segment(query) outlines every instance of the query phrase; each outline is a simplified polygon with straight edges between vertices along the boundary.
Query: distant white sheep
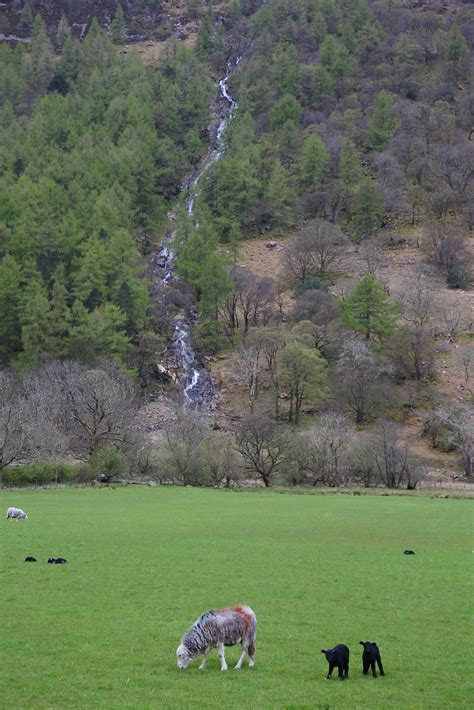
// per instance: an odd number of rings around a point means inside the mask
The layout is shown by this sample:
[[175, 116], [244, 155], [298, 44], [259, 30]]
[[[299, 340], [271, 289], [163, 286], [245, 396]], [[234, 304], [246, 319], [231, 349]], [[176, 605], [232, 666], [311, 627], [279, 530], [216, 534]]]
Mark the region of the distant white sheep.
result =
[[28, 520], [28, 517], [25, 512], [21, 509], [13, 507], [9, 507], [7, 510], [6, 518], [11, 520], [16, 519], [17, 521], [21, 519]]

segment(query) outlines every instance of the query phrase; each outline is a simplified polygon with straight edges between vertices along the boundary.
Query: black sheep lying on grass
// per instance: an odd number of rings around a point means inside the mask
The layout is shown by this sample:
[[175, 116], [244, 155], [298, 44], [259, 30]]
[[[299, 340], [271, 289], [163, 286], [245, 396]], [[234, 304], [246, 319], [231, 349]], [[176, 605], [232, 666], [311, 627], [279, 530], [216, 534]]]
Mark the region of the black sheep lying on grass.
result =
[[327, 650], [320, 650], [324, 653], [329, 664], [329, 668], [327, 676], [327, 680], [330, 678], [333, 670], [337, 665], [338, 669], [338, 675], [341, 680], [347, 679], [349, 667], [349, 648], [343, 644], [337, 644], [334, 648]]
[[27, 556], [24, 561], [27, 562], [35, 562], [37, 561], [35, 557], [29, 556]]
[[55, 558], [52, 557], [48, 559], [48, 563], [51, 564], [62, 564], [67, 563], [67, 560], [66, 559], [61, 557]]
[[379, 668], [380, 675], [384, 676], [384, 672], [379, 650], [378, 645], [374, 642], [370, 642], [360, 641], [360, 643], [364, 648], [362, 656], [363, 666], [363, 673], [367, 676], [370, 667], [374, 678], [377, 678], [376, 669], [376, 661]]

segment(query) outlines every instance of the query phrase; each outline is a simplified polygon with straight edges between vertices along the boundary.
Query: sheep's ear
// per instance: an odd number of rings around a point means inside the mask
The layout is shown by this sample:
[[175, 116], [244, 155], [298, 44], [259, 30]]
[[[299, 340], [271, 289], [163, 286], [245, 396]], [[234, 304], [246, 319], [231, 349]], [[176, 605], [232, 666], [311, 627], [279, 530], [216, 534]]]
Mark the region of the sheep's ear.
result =
[[326, 653], [326, 650], [322, 649], [321, 652], [322, 653]]
[[360, 643], [359, 641], [360, 645], [363, 645], [364, 647], [365, 643], [364, 641], [360, 641]]

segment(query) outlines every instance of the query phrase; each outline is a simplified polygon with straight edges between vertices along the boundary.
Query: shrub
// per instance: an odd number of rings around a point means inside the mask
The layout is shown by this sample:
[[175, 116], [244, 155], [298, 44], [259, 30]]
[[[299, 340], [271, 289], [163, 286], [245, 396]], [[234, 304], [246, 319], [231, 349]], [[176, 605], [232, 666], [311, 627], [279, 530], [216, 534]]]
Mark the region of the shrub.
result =
[[310, 290], [321, 290], [327, 292], [328, 289], [326, 284], [318, 277], [308, 277], [302, 282], [297, 285], [294, 292], [295, 297], [297, 298], [306, 292]]
[[42, 461], [36, 461], [31, 463], [15, 466], [6, 467], [3, 472], [3, 484], [6, 486], [20, 487], [25, 486], [37, 486], [55, 483], [77, 483], [89, 481], [93, 477], [90, 468], [81, 464], [63, 461], [56, 462]]
[[123, 455], [119, 450], [110, 448], [105, 448], [97, 451], [91, 459], [89, 467], [93, 478], [103, 476], [109, 480], [120, 476], [124, 474], [126, 466]]
[[461, 263], [456, 262], [451, 265], [447, 272], [446, 277], [447, 286], [452, 289], [462, 289], [466, 290], [470, 288], [472, 283], [472, 273], [470, 268]]

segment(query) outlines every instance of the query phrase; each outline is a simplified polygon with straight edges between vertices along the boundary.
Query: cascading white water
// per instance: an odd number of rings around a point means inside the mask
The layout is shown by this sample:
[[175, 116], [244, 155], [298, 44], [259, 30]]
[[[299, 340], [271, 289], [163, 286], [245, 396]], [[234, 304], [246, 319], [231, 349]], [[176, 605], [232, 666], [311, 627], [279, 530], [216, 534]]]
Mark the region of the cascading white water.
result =
[[[169, 348], [174, 352], [177, 367], [183, 371], [183, 396], [185, 405], [208, 405], [215, 395], [215, 385], [209, 373], [200, 361], [193, 347], [191, 333], [192, 327], [196, 319], [194, 312], [176, 322], [173, 340]], [[218, 82], [220, 96], [227, 104], [219, 122], [214, 144], [210, 149], [198, 172], [190, 179], [185, 182], [181, 190], [188, 189], [188, 196], [186, 200], [187, 211], [190, 216], [194, 215], [195, 204], [200, 192], [199, 183], [208, 170], [221, 156], [225, 149], [224, 140], [224, 132], [238, 106], [230, 92], [228, 83], [234, 66], [238, 65], [241, 60], [238, 56], [233, 66], [230, 62], [225, 77]], [[168, 245], [163, 245], [156, 258], [156, 263], [160, 268], [161, 280], [165, 283], [171, 282], [174, 276], [175, 258], [173, 252]], [[174, 231], [169, 238], [170, 242], [174, 236]]]

